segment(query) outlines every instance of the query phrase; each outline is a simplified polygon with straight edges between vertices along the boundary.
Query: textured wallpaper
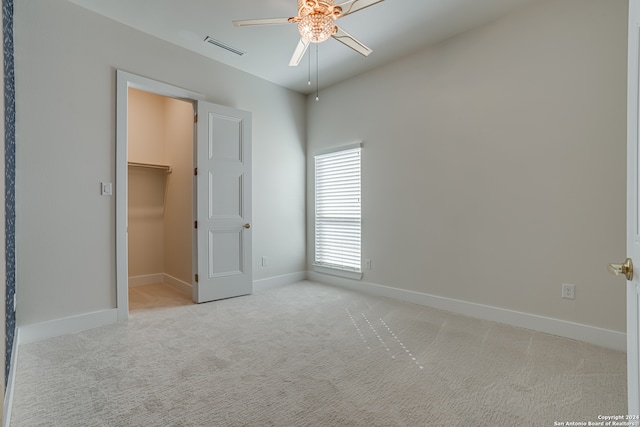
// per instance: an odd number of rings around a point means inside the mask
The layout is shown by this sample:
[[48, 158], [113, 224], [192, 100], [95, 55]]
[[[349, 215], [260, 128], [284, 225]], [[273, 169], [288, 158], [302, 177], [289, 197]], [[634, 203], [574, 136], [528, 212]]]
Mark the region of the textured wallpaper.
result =
[[15, 277], [15, 100], [14, 67], [13, 22], [13, 0], [2, 0], [3, 37], [4, 55], [4, 68], [5, 126], [5, 203], [6, 261], [6, 325], [5, 389], [9, 375], [14, 338], [16, 318], [14, 306], [16, 284]]

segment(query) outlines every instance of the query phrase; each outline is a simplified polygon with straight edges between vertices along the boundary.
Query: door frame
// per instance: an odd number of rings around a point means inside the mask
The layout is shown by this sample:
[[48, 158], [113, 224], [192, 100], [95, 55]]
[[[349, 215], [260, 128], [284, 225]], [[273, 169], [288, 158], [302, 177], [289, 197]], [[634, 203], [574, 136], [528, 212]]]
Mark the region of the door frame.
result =
[[[628, 23], [627, 100], [627, 233], [626, 249], [627, 257], [638, 263], [637, 253], [640, 243], [638, 225], [638, 199], [638, 175], [639, 171], [638, 150], [639, 79], [638, 74], [639, 69], [640, 23], [640, 0], [629, 0]], [[640, 380], [639, 357], [640, 329], [638, 316], [639, 312], [638, 277], [634, 277], [632, 281], [627, 281], [626, 303], [627, 311], [627, 381], [628, 415], [637, 415], [640, 411]]]
[[116, 140], [115, 163], [116, 170], [114, 187], [115, 197], [115, 230], [116, 272], [116, 305], [118, 321], [127, 320], [129, 315], [128, 302], [128, 244], [127, 240], [128, 210], [128, 88], [134, 88], [159, 95], [191, 102], [204, 101], [205, 96], [199, 93], [120, 70], [116, 70]]

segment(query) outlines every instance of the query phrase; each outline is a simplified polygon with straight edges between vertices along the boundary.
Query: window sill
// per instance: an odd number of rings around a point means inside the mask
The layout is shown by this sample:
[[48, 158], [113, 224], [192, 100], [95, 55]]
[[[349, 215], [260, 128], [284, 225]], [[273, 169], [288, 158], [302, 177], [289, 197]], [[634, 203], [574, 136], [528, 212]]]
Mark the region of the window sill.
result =
[[312, 269], [316, 272], [355, 280], [362, 280], [362, 272], [358, 272], [350, 270], [345, 270], [337, 268], [322, 266], [314, 264]]

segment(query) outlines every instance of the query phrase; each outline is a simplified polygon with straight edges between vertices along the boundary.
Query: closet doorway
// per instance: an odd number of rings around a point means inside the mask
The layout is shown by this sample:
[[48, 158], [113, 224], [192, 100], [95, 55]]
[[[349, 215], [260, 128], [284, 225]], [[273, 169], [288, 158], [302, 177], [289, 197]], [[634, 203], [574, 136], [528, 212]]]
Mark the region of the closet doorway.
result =
[[[129, 277], [135, 286], [147, 280], [157, 281], [160, 276], [163, 283], [182, 293], [190, 287], [192, 302], [201, 303], [251, 294], [253, 290], [252, 268], [251, 143], [252, 113], [204, 101], [203, 95], [117, 69], [116, 74], [116, 154], [115, 208], [116, 302], [118, 320], [126, 320], [129, 315]], [[165, 136], [152, 136], [147, 142], [156, 139], [164, 141], [165, 147], [159, 152], [167, 152], [167, 134], [172, 133], [166, 112], [176, 107], [189, 111], [189, 118], [176, 127], [191, 127], [192, 134], [178, 150], [184, 159], [185, 181], [191, 182], [191, 186], [176, 190], [180, 196], [191, 197], [190, 202], [183, 198], [180, 204], [180, 227], [165, 227], [172, 196], [171, 186], [178, 181], [179, 169], [183, 169], [172, 155], [161, 157], [157, 151], [139, 150], [146, 157], [129, 157], [129, 132], [136, 132], [136, 124], [130, 124], [129, 103], [130, 89], [141, 91], [145, 95], [159, 95], [170, 106], [155, 110], [155, 115], [162, 118], [161, 128]], [[143, 176], [139, 181], [148, 183], [147, 190], [132, 190], [142, 195], [143, 206], [136, 207], [147, 216], [163, 217], [161, 232], [156, 223], [155, 233], [147, 230], [146, 235], [155, 239], [162, 232], [162, 261], [161, 267], [148, 260], [141, 260], [156, 268], [129, 268], [129, 233], [134, 231], [129, 228], [129, 170], [134, 168], [163, 173], [159, 177]], [[145, 256], [157, 251], [158, 239], [156, 245], [134, 250]], [[167, 243], [168, 235], [178, 233], [177, 239]], [[142, 243], [134, 241], [131, 249]], [[150, 225], [143, 222], [143, 230]], [[162, 209], [158, 204], [162, 198]], [[187, 211], [191, 216], [187, 222]], [[190, 236], [191, 245], [186, 244]]]
[[128, 258], [129, 310], [136, 310], [192, 304], [193, 214], [194, 174], [194, 103], [133, 88], [128, 88]]

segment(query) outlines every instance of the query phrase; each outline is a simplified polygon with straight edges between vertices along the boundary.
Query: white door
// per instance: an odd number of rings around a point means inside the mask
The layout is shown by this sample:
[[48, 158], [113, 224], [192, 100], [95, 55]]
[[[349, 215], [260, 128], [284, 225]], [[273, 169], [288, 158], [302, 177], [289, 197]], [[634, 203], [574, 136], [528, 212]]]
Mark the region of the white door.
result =
[[[631, 261], [636, 267], [640, 267], [640, 200], [639, 193], [640, 189], [638, 172], [640, 168], [640, 157], [638, 133], [639, 113], [638, 107], [639, 97], [638, 89], [639, 77], [639, 69], [638, 65], [640, 41], [640, 0], [629, 0], [628, 66], [628, 113], [627, 166], [627, 262]], [[639, 281], [640, 275], [637, 271], [634, 275], [628, 274], [627, 289], [627, 360], [628, 392], [628, 413], [635, 415], [640, 414], [640, 407], [639, 332]], [[625, 274], [627, 267], [623, 265], [612, 265], [613, 269]]]
[[251, 180], [251, 117], [250, 113], [201, 101], [197, 102], [197, 174], [196, 179], [197, 211], [197, 280], [193, 288], [193, 301], [199, 303], [249, 294], [253, 291], [252, 278]]

